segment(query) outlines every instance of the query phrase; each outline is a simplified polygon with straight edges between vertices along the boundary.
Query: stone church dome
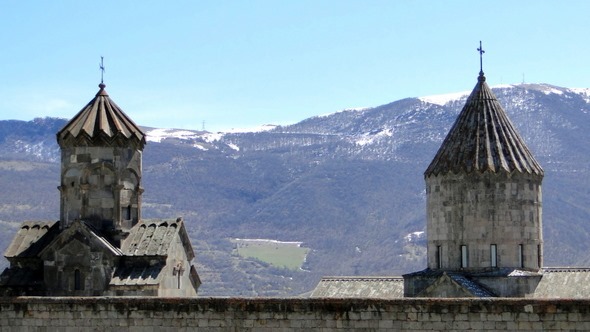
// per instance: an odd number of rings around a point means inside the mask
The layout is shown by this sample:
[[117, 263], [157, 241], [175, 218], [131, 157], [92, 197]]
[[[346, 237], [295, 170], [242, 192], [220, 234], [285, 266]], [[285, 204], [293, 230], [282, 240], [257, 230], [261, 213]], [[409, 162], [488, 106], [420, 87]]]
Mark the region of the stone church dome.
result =
[[105, 89], [105, 85], [102, 83], [98, 85], [100, 89], [94, 98], [57, 133], [58, 144], [62, 147], [70, 145], [87, 146], [119, 146], [123, 147], [131, 144], [142, 150], [146, 142], [144, 133], [140, 129], [110, 98]]
[[466, 103], [436, 155], [424, 174], [427, 177], [450, 173], [456, 173], [490, 172], [494, 173], [505, 172], [510, 173], [517, 172], [543, 176], [543, 170], [531, 153], [507, 116], [504, 110], [487, 84], [484, 74], [480, 72], [477, 84], [468, 98]]

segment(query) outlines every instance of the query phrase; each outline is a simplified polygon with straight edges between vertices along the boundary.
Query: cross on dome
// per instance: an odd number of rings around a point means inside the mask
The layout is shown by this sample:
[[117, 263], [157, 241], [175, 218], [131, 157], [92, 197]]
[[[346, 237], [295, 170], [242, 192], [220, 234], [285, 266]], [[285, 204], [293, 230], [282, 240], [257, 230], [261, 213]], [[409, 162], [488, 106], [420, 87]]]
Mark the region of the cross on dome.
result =
[[484, 51], [482, 47], [482, 43], [480, 40], [480, 45], [478, 49], [477, 47], [477, 50], [480, 54], [480, 75], [483, 75], [483, 53], [485, 53], [485, 49]]
[[103, 61], [104, 58], [105, 57], [101, 56], [101, 61], [99, 65], [99, 68], [101, 72], [101, 83], [99, 84], [104, 85], [104, 81], [103, 81], [105, 69]]

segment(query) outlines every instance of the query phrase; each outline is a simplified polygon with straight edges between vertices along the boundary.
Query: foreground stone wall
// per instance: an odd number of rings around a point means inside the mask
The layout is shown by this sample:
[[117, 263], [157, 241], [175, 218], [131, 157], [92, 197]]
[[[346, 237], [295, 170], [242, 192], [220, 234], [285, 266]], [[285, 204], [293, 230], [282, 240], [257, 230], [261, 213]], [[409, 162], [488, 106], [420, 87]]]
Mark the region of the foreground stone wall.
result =
[[0, 298], [0, 331], [78, 331], [82, 330], [137, 331], [198, 331], [306, 331], [311, 329], [325, 331], [352, 330], [380, 331], [469, 330], [499, 331], [512, 330], [532, 331], [573, 330], [590, 330], [590, 300], [474, 299], [402, 299], [396, 300], [352, 299], [210, 298], [110, 298], [106, 297], [90, 298], [56, 298], [23, 297], [19, 298]]

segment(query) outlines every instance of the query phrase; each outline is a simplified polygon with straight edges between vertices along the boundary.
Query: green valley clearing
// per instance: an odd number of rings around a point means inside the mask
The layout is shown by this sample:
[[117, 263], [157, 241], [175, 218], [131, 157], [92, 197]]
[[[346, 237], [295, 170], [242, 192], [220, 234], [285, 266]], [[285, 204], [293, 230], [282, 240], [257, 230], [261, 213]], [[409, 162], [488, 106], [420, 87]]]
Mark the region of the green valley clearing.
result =
[[234, 251], [237, 251], [237, 254], [244, 257], [254, 258], [272, 265], [276, 267], [282, 267], [293, 270], [301, 268], [302, 264], [305, 262], [306, 256], [311, 249], [302, 247], [301, 246], [302, 242], [287, 242], [264, 239], [230, 239], [235, 245]]

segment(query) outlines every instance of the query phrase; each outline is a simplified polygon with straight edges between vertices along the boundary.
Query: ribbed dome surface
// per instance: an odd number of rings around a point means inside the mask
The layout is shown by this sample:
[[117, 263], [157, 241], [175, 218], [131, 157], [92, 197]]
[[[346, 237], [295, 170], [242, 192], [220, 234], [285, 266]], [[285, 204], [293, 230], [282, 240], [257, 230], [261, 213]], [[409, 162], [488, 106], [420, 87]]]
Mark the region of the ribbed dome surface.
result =
[[107, 93], [104, 89], [105, 85], [101, 83], [99, 91], [93, 99], [57, 133], [57, 139], [60, 147], [68, 146], [117, 146], [126, 147], [132, 145], [139, 149], [143, 149], [146, 142], [144, 133], [138, 127], [109, 97]]
[[492, 172], [517, 172], [533, 174], [543, 176], [543, 170], [531, 153], [509, 119], [493, 93], [485, 81], [485, 77], [481, 71], [477, 84], [468, 99], [457, 119], [433, 160], [425, 172], [425, 176], [453, 173]]

